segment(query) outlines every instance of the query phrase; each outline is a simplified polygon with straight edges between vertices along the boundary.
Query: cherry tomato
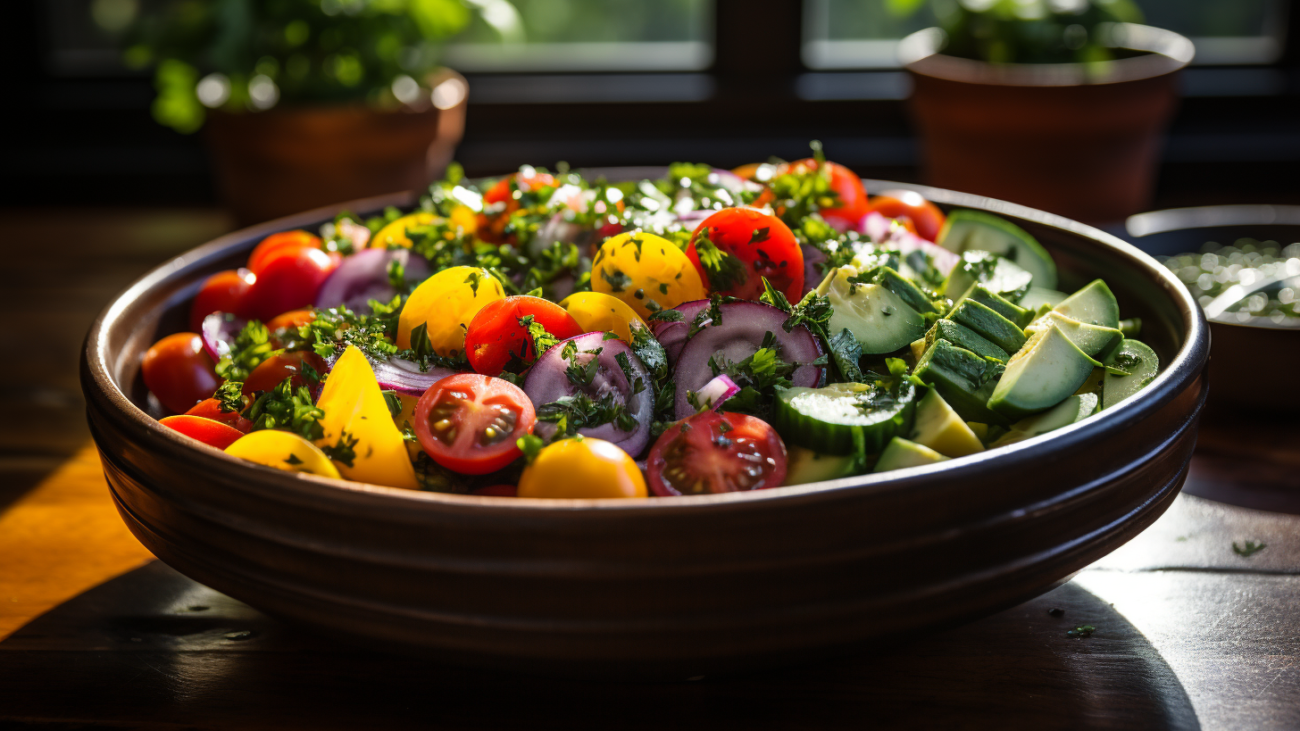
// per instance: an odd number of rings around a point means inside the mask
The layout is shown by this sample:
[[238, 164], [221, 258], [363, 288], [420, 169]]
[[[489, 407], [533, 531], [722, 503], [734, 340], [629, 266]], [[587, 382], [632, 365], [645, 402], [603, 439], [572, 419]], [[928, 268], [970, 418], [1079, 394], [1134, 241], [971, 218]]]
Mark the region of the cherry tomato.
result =
[[161, 424], [215, 448], [224, 450], [236, 441], [245, 436], [243, 432], [225, 423], [193, 415], [178, 415], [166, 417], [160, 420]]
[[191, 330], [197, 332], [201, 330], [203, 318], [214, 312], [230, 313], [246, 319], [251, 316], [248, 310], [248, 293], [256, 279], [256, 275], [246, 269], [220, 271], [207, 279], [192, 303], [189, 323]]
[[512, 237], [505, 235], [504, 228], [509, 220], [510, 214], [519, 209], [521, 204], [514, 196], [516, 190], [526, 193], [545, 187], [557, 187], [557, 181], [550, 174], [533, 171], [530, 175], [523, 172], [513, 174], [500, 180], [483, 195], [484, 207], [502, 203], [506, 204], [502, 210], [479, 216], [477, 234], [480, 239], [492, 243], [509, 243]]
[[252, 422], [242, 416], [241, 411], [233, 411], [225, 412], [221, 410], [221, 402], [213, 397], [200, 402], [192, 408], [185, 412], [185, 415], [200, 417], [220, 422], [232, 427], [243, 433], [249, 433], [252, 428]]
[[531, 464], [525, 467], [518, 484], [518, 498], [644, 498], [648, 496], [645, 479], [632, 457], [614, 444], [600, 439], [576, 437], [557, 441], [543, 448]]
[[871, 200], [871, 210], [889, 218], [901, 221], [906, 225], [911, 222], [915, 234], [930, 241], [935, 241], [945, 221], [945, 216], [939, 208], [914, 191], [890, 190], [885, 192]]
[[305, 248], [320, 249], [322, 242], [318, 237], [308, 232], [300, 230], [295, 230], [273, 234], [264, 239], [254, 248], [248, 260], [248, 269], [255, 274], [259, 274], [274, 253]]
[[203, 347], [201, 337], [196, 333], [184, 332], [167, 336], [153, 345], [146, 353], [142, 362], [142, 376], [146, 386], [165, 408], [181, 415], [199, 402], [212, 396], [221, 382], [214, 370], [215, 364]]
[[522, 389], [504, 380], [479, 374], [456, 374], [440, 380], [429, 387], [417, 404], [415, 424], [416, 435], [425, 452], [440, 465], [465, 474], [485, 474], [504, 467], [522, 455], [516, 443], [519, 438], [531, 432], [535, 421], [534, 407]]
[[265, 256], [261, 263], [261, 268], [248, 294], [249, 306], [252, 316], [265, 322], [283, 313], [311, 306], [321, 286], [337, 266], [336, 260], [320, 249], [305, 247], [292, 248], [283, 247]]
[[634, 309], [640, 317], [648, 317], [652, 312], [674, 307], [684, 302], [705, 298], [705, 290], [699, 274], [688, 257], [673, 243], [656, 235], [635, 231], [616, 236], [603, 243], [593, 259], [591, 281], [593, 291], [607, 293], [620, 299]]
[[303, 325], [311, 323], [315, 319], [316, 315], [314, 311], [309, 309], [299, 309], [283, 313], [275, 317], [266, 323], [269, 331], [273, 333], [277, 331], [289, 329], [295, 329]]
[[[835, 208], [823, 209], [819, 211], [822, 217], [828, 219], [838, 219], [845, 225], [856, 226], [863, 216], [870, 211], [867, 194], [859, 176], [844, 166], [831, 162], [825, 163], [830, 175], [830, 188], [839, 195], [840, 205]], [[786, 169], [778, 169], [778, 173], [790, 172], [796, 175], [819, 170], [819, 163], [814, 157], [790, 163]]]
[[476, 314], [489, 303], [505, 298], [504, 287], [487, 270], [468, 266], [458, 266], [446, 269], [434, 275], [418, 286], [409, 297], [399, 316], [397, 342], [399, 348], [412, 348], [411, 335], [416, 327], [424, 325], [431, 344], [441, 356], [464, 351], [467, 328]]
[[536, 359], [532, 339], [519, 320], [530, 315], [534, 322], [560, 341], [583, 333], [577, 322], [560, 306], [542, 298], [520, 295], [490, 302], [475, 314], [466, 331], [465, 351], [471, 366], [479, 373], [495, 376], [499, 374], [517, 358], [515, 372], [521, 371]]
[[339, 472], [328, 456], [319, 448], [299, 435], [285, 431], [269, 429], [249, 433], [225, 449], [227, 454], [253, 462], [285, 471], [318, 475], [337, 479], [341, 477]]
[[779, 486], [785, 478], [787, 466], [786, 448], [773, 428], [758, 418], [742, 414], [705, 411], [679, 422], [662, 434], [651, 449], [647, 462], [650, 489], [659, 496], [689, 495], [753, 490]]
[[764, 277], [793, 303], [801, 297], [804, 281], [804, 265], [802, 252], [792, 232], [779, 218], [754, 208], [727, 208], [713, 214], [700, 223], [693, 234], [686, 253], [710, 291], [756, 301], [765, 291], [762, 282]]
[[634, 341], [633, 329], [648, 329], [648, 326], [636, 312], [622, 300], [611, 295], [599, 292], [575, 292], [560, 302], [560, 306], [577, 321], [581, 332], [612, 332], [627, 344], [632, 345]]
[[305, 363], [315, 370], [318, 375], [326, 372], [325, 362], [315, 353], [308, 351], [282, 351], [274, 354], [255, 368], [244, 382], [242, 393], [247, 396], [260, 392], [270, 391], [280, 384], [286, 378], [291, 378], [291, 384], [294, 389], [303, 386], [309, 386], [318, 381], [319, 377], [314, 381], [302, 375]]

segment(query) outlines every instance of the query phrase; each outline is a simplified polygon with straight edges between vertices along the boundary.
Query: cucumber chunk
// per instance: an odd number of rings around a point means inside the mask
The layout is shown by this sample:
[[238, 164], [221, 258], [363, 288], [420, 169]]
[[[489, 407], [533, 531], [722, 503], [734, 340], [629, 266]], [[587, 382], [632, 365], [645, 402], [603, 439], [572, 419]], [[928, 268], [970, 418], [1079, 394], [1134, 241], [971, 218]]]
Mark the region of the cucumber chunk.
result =
[[985, 251], [967, 251], [962, 256], [961, 262], [951, 270], [943, 288], [943, 294], [950, 298], [958, 298], [976, 284], [983, 283], [990, 290], [1013, 302], [1017, 302], [1024, 296], [1033, 280], [1033, 275], [1011, 261]]
[[1063, 301], [1069, 296], [1065, 292], [1035, 286], [1031, 286], [1023, 298], [1019, 301], [1019, 306], [1032, 311], [1039, 309], [1042, 305], [1047, 305], [1049, 309]]
[[911, 441], [930, 448], [950, 458], [955, 458], [984, 451], [984, 447], [979, 437], [943, 399], [935, 389], [931, 389], [918, 403], [915, 420], [915, 424], [910, 436]]
[[1016, 225], [1002, 218], [979, 211], [961, 209], [951, 212], [939, 234], [937, 243], [947, 249], [960, 254], [972, 249], [991, 252], [1015, 263], [1032, 274], [1037, 285], [1046, 288], [1055, 288], [1057, 280], [1056, 267], [1050, 255], [1033, 237]]
[[988, 402], [988, 407], [1009, 420], [1020, 419], [1053, 407], [1075, 392], [1087, 379], [1094, 367], [1100, 364], [1081, 350], [1054, 325], [1036, 333], [1019, 352], [1013, 355]]
[[1008, 432], [991, 444], [991, 448], [1005, 446], [1064, 427], [1082, 420], [1096, 412], [1099, 404], [1099, 398], [1094, 393], [1071, 395], [1055, 407], [1039, 414], [1025, 418], [1015, 423]]
[[1102, 408], [1109, 408], [1138, 392], [1154, 379], [1159, 370], [1159, 360], [1153, 349], [1138, 340], [1126, 339], [1106, 361], [1106, 365], [1131, 374], [1126, 376], [1107, 374], [1102, 378]]
[[896, 351], [924, 335], [926, 327], [924, 318], [889, 289], [875, 283], [859, 283], [848, 281], [857, 274], [853, 267], [842, 267], [830, 273], [818, 288], [818, 293], [828, 295], [834, 311], [829, 322], [829, 332], [839, 333], [842, 329], [849, 329], [858, 340], [864, 354], [882, 354]]
[[1007, 424], [1008, 420], [986, 406], [997, 382], [999, 366], [967, 350], [960, 348], [945, 340], [938, 340], [925, 353], [914, 369], [913, 374], [936, 389], [948, 404], [965, 420], [993, 424]]
[[1084, 323], [1053, 310], [1030, 325], [1026, 330], [1030, 334], [1054, 325], [1087, 355], [1103, 362], [1125, 338], [1120, 330]]
[[870, 274], [873, 281], [894, 293], [909, 306], [920, 313], [933, 312], [938, 314], [938, 310], [928, 296], [910, 280], [904, 277], [888, 266], [882, 266], [873, 270]]
[[917, 354], [913, 343], [913, 351], [918, 361], [935, 341], [942, 339], [982, 357], [995, 359], [1003, 363], [1009, 360], [1010, 354], [1002, 348], [965, 326], [952, 320], [944, 319], [936, 322], [927, 333], [921, 352]]
[[787, 471], [784, 485], [794, 485], [818, 482], [852, 476], [855, 472], [855, 458], [851, 455], [834, 455], [822, 454], [810, 449], [791, 444], [787, 449]]
[[932, 464], [948, 460], [949, 458], [927, 447], [896, 436], [881, 454], [873, 471], [877, 473], [917, 466]]
[[1013, 323], [1018, 327], [1023, 328], [1030, 324], [1034, 318], [1034, 310], [1023, 307], [1013, 303], [988, 289], [986, 285], [977, 284], [952, 305], [954, 310], [968, 299], [985, 305]]
[[1055, 306], [1054, 311], [1081, 322], [1117, 329], [1119, 325], [1119, 308], [1115, 297], [1104, 281], [1098, 279], [1079, 290]]
[[913, 424], [916, 402], [916, 387], [907, 379], [866, 383], [841, 383], [819, 388], [797, 387], [778, 389], [771, 424], [786, 442], [812, 449], [824, 454], [847, 455], [854, 452], [854, 432], [861, 432], [865, 453], [876, 454], [896, 435], [909, 433]]
[[987, 306], [973, 300], [967, 300], [949, 314], [948, 319], [963, 325], [982, 336], [1008, 353], [1015, 353], [1026, 343], [1026, 335], [1022, 329]]

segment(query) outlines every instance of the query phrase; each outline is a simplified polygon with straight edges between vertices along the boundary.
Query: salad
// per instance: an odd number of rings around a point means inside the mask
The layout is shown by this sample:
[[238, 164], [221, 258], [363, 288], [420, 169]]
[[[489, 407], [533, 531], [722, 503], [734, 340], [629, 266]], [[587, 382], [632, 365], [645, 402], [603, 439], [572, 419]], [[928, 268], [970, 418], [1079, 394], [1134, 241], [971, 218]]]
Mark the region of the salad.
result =
[[1116, 298], [1100, 279], [1072, 293], [1059, 291], [1054, 261], [1032, 236], [1009, 221], [973, 209], [944, 212], [912, 191], [887, 191], [870, 198], [856, 174], [825, 159], [816, 143], [813, 157], [789, 163], [774, 161], [727, 171], [696, 164], [674, 164], [663, 179], [617, 182], [531, 167], [480, 185], [454, 167], [421, 198], [417, 209], [364, 217], [342, 213], [316, 231], [285, 231], [260, 241], [243, 268], [211, 275], [193, 300], [189, 331], [165, 336], [143, 355], [142, 375], [163, 425], [231, 455], [274, 468], [400, 488], [468, 494], [550, 498], [640, 498], [755, 490], [934, 463], [1001, 447], [1077, 422], [1136, 393], [1157, 374], [1158, 356], [1138, 339], [1140, 320], [1121, 320]]

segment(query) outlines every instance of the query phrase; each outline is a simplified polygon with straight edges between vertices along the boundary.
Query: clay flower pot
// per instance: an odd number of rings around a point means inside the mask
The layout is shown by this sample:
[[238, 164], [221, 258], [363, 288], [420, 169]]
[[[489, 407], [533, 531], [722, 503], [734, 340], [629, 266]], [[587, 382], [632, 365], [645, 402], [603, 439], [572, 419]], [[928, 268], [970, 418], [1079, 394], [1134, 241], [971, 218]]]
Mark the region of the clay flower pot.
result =
[[279, 108], [259, 113], [234, 114], [217, 112], [210, 114], [206, 134], [221, 197], [242, 226], [338, 202], [405, 190], [420, 189], [442, 174], [463, 134], [468, 86], [462, 76], [444, 68], [430, 79], [427, 86], [435, 90], [432, 100], [421, 108], [384, 112], [361, 105]]
[[899, 55], [912, 80], [911, 112], [922, 136], [925, 173], [930, 184], [1015, 202], [1092, 223], [1115, 222], [1149, 207], [1162, 134], [1174, 112], [1178, 101], [1177, 74], [1194, 56], [1192, 41], [1176, 33], [1147, 26], [1117, 23], [1111, 35], [1113, 47], [1141, 53], [1102, 64], [993, 64], [940, 54], [944, 33], [935, 27], [915, 33], [902, 40]]

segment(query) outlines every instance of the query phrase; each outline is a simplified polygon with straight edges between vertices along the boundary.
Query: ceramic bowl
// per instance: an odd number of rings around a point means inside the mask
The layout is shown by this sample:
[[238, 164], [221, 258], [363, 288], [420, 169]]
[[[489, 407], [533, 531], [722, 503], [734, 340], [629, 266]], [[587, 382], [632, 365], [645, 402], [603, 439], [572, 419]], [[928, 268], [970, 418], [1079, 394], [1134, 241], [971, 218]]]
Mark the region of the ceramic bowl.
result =
[[[996, 451], [920, 468], [747, 493], [634, 501], [530, 500], [413, 492], [288, 473], [233, 459], [161, 426], [149, 416], [138, 366], [144, 352], [159, 336], [182, 329], [188, 304], [207, 274], [240, 265], [256, 242], [273, 231], [321, 224], [337, 209], [323, 209], [239, 231], [166, 262], [125, 290], [95, 322], [87, 337], [81, 371], [91, 427], [114, 499], [128, 527], [157, 557], [194, 579], [267, 612], [352, 640], [427, 654], [436, 660], [544, 672], [682, 677], [779, 663], [901, 638], [994, 612], [1046, 591], [1136, 535], [1163, 513], [1184, 482], [1204, 397], [1208, 339], [1202, 311], [1177, 279], [1146, 254], [1110, 235], [1059, 217], [1007, 203], [950, 191], [868, 180], [868, 190], [911, 187], [942, 206], [989, 210], [1018, 223], [1038, 238], [1056, 257], [1064, 290], [1104, 276], [1126, 316], [1144, 319], [1143, 337], [1161, 357], [1162, 373], [1136, 397], [1073, 426]], [[406, 194], [338, 206], [362, 213], [414, 201]], [[662, 170], [605, 170], [611, 178], [662, 174]]]

